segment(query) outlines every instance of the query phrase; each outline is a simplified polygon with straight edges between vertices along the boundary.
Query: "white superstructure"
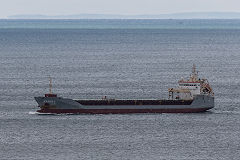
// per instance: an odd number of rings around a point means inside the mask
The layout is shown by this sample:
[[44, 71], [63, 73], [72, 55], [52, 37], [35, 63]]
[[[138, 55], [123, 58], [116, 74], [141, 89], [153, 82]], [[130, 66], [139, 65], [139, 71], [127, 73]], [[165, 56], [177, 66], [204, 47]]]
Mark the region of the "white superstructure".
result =
[[169, 99], [184, 99], [182, 100], [189, 99], [193, 99], [194, 95], [205, 94], [212, 95], [214, 94], [207, 80], [208, 79], [202, 79], [198, 78], [198, 72], [196, 71], [196, 67], [197, 66], [193, 65], [192, 72], [189, 79], [185, 80], [183, 78], [177, 83], [179, 84], [178, 88], [170, 88], [169, 91]]

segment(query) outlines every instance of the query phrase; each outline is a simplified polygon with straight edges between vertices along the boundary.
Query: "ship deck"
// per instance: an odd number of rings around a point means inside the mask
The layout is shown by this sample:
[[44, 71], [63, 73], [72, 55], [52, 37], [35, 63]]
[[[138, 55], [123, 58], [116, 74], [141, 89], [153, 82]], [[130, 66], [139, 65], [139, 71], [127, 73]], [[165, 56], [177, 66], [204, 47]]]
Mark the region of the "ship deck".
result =
[[129, 100], [111, 99], [103, 100], [99, 99], [101, 100], [74, 100], [77, 102], [81, 104], [82, 105], [189, 105], [194, 101], [192, 100]]

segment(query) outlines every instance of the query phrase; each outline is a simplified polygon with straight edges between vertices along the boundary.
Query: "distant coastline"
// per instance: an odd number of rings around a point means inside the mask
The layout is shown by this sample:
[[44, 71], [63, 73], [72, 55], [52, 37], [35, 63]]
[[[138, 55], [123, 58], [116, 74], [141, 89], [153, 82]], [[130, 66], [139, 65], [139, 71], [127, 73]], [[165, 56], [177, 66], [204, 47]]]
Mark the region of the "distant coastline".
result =
[[7, 17], [7, 19], [240, 19], [240, 12], [187, 12], [185, 13], [176, 13], [168, 14], [148, 15], [127, 15], [107, 14], [84, 14], [64, 15], [40, 15], [42, 14], [36, 15], [30, 15], [32, 14], [26, 15], [12, 15]]

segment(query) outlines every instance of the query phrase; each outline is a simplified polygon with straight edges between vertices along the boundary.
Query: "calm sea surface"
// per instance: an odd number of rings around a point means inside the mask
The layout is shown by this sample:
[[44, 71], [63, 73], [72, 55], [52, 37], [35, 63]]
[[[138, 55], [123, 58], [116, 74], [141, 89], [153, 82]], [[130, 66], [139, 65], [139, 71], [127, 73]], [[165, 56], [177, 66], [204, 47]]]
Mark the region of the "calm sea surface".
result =
[[[137, 159], [228, 159], [239, 159], [240, 155], [240, 20], [0, 20], [0, 143], [0, 159]], [[180, 78], [189, 76], [193, 62], [197, 65], [199, 76], [208, 79], [215, 92], [215, 108], [206, 113], [192, 114], [159, 114], [103, 115], [36, 115], [37, 104], [34, 100], [34, 96], [41, 96], [48, 91], [48, 76], [53, 77], [53, 91], [62, 97], [75, 98], [100, 98], [105, 95], [110, 98], [168, 98], [167, 88], [178, 86], [177, 82]]]

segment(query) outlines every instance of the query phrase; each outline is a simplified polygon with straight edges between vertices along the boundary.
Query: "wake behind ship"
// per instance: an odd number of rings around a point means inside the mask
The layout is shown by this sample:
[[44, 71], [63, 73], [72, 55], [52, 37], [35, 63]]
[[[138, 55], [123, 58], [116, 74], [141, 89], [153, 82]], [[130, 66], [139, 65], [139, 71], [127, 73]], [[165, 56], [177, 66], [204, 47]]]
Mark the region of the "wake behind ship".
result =
[[214, 93], [207, 80], [198, 78], [198, 76], [195, 65], [193, 65], [192, 72], [189, 79], [186, 80], [182, 79], [178, 82], [179, 86], [176, 88], [168, 88], [169, 96], [168, 100], [154, 99], [156, 100], [148, 99], [108, 99], [105, 97], [101, 99], [85, 99], [73, 100], [73, 99], [57, 97], [57, 94], [52, 94], [51, 88], [52, 84], [50, 79], [50, 93], [45, 95], [45, 97], [34, 97], [41, 109], [36, 112], [40, 113], [63, 114], [63, 113], [72, 114], [117, 114], [140, 113], [189, 113], [204, 112], [214, 107]]

